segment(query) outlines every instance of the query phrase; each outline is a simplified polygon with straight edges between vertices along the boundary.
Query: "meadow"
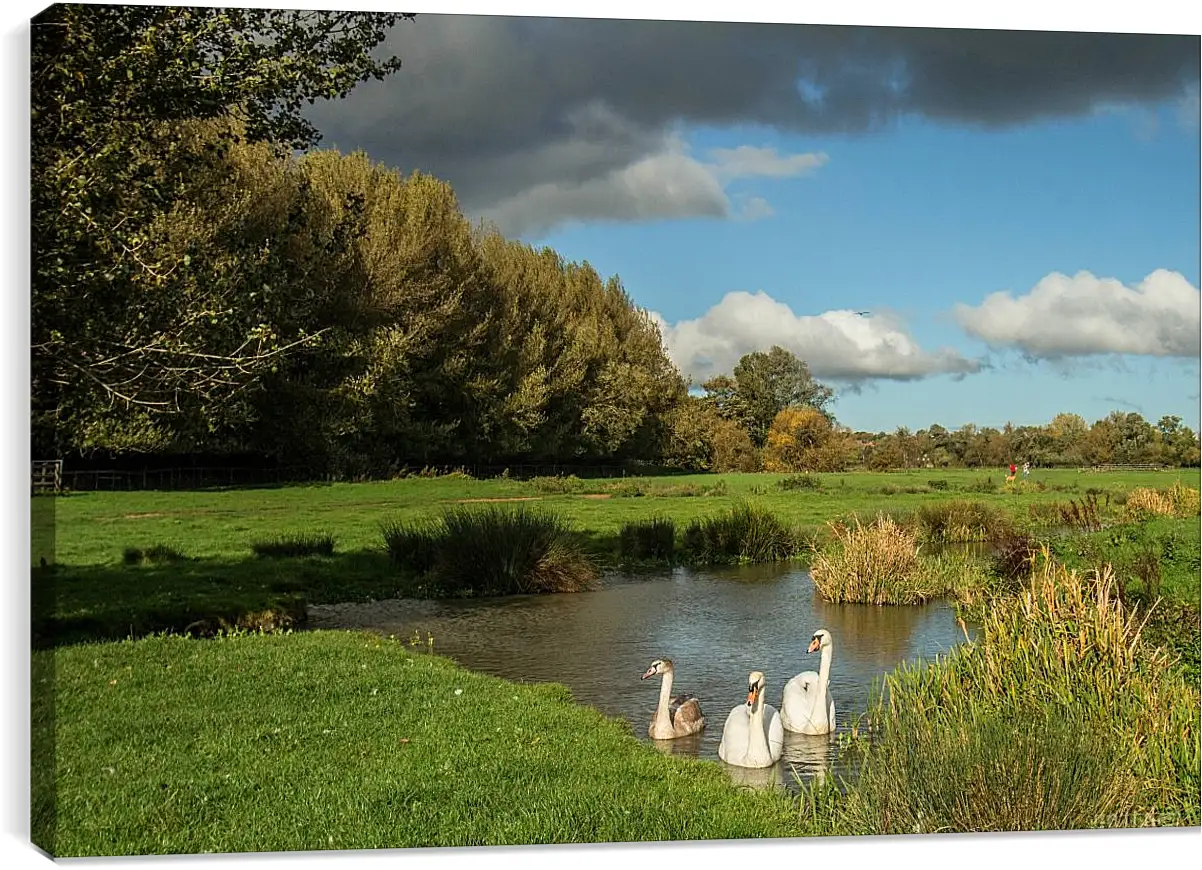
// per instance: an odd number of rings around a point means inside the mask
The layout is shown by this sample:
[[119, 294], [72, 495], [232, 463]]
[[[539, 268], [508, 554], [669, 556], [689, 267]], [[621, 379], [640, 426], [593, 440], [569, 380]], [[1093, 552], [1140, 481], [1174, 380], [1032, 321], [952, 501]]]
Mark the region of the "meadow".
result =
[[[34, 839], [58, 855], [115, 854], [673, 839], [1197, 823], [1199, 520], [1192, 502], [1176, 514], [1128, 508], [1131, 492], [1198, 486], [1198, 473], [1037, 471], [1032, 480], [1006, 487], [998, 472], [926, 470], [884, 474], [671, 476], [620, 480], [411, 478], [385, 482], [210, 491], [70, 494], [54, 499], [56, 539], [52, 565], [34, 565]], [[788, 558], [833, 560], [848, 547], [838, 531], [852, 521], [902, 523], [918, 546], [998, 538], [991, 554], [970, 562], [980, 581], [957, 593], [955, 575], [930, 595], [962, 596], [984, 628], [982, 638], [916, 670], [885, 675], [883, 700], [847, 751], [865, 755], [860, 782], [811, 786], [800, 794], [738, 790], [715, 764], [660, 755], [621, 723], [575, 703], [565, 687], [517, 685], [466, 671], [429, 651], [372, 634], [298, 631], [307, 604], [384, 598], [418, 589], [386, 547], [388, 525], [418, 527], [435, 515], [501, 506], [552, 512], [597, 572], [621, 566], [631, 527], [654, 520], [673, 526], [673, 547], [686, 547], [691, 533], [751, 506], [806, 543]], [[998, 796], [1004, 781], [1031, 782], [1042, 797], [1024, 807], [1020, 795]], [[1008, 568], [998, 548], [1015, 540], [1039, 553]], [[1111, 703], [1110, 685], [1136, 686], [1131, 700]], [[949, 793], [947, 772], [972, 786]], [[1012, 674], [1023, 690], [1016, 694], [998, 674]], [[1064, 645], [1079, 635], [1079, 656]]]

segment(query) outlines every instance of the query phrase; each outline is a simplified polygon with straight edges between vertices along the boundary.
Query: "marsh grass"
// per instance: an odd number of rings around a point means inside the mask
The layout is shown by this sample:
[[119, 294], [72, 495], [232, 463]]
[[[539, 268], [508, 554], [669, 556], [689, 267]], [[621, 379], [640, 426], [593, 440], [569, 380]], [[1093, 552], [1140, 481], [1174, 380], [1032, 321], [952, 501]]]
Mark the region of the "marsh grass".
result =
[[553, 512], [525, 505], [492, 504], [484, 506], [456, 506], [446, 509], [439, 519], [406, 523], [391, 520], [382, 525], [381, 532], [393, 562], [421, 578], [433, 592], [452, 595], [495, 595], [582, 591], [594, 587], [599, 572], [568, 524]]
[[[888, 708], [898, 717], [948, 716], [950, 722], [982, 722], [987, 713], [1011, 717], [1014, 711], [1080, 711], [1099, 733], [1110, 732], [1120, 744], [1134, 751], [1122, 764], [1137, 784], [1134, 793], [1116, 810], [1135, 824], [1199, 824], [1199, 688], [1183, 679], [1165, 649], [1145, 643], [1142, 634], [1147, 614], [1130, 611], [1121, 602], [1110, 567], [1081, 574], [1054, 561], [1045, 547], [1037, 567], [1017, 595], [996, 598], [982, 618], [980, 640], [960, 646], [932, 666], [903, 664], [885, 680]], [[912, 735], [900, 732], [883, 740], [910, 740]]]
[[130, 546], [123, 549], [122, 556], [122, 563], [132, 566], [144, 564], [157, 565], [186, 561], [188, 557], [174, 547], [162, 543], [158, 543], [144, 549]]
[[684, 530], [682, 547], [687, 559], [694, 564], [719, 564], [737, 562], [770, 562], [787, 560], [799, 553], [798, 538], [775, 514], [761, 507], [744, 502], [740, 502], [717, 515], [692, 521]]
[[385, 548], [393, 564], [415, 574], [421, 575], [433, 570], [444, 528], [438, 519], [423, 517], [407, 521], [388, 519], [380, 522], [380, 532], [385, 544]]
[[650, 560], [671, 562], [674, 558], [676, 533], [675, 524], [671, 518], [659, 516], [634, 521], [624, 524], [619, 534], [619, 550], [621, 559], [631, 561], [646, 561]]
[[1128, 492], [1124, 508], [1124, 518], [1137, 521], [1151, 516], [1165, 516], [1186, 518], [1199, 516], [1199, 490], [1184, 486], [1177, 480], [1170, 488], [1160, 490], [1149, 487], [1138, 487]]
[[948, 501], [921, 505], [907, 519], [920, 540], [936, 543], [969, 542], [983, 542], [996, 540], [1013, 532], [1013, 522], [1008, 514], [995, 507], [984, 502], [956, 499]]
[[966, 708], [950, 714], [940, 708], [929, 709], [903, 704], [890, 707], [881, 724], [884, 735], [868, 748], [856, 783], [842, 804], [841, 825], [845, 833], [875, 834], [1023, 831], [1098, 828], [1127, 823], [1138, 787], [1124, 753], [1108, 730], [1076, 708], [1029, 708], [1005, 702], [994, 708]]
[[830, 545], [817, 548], [809, 572], [822, 599], [835, 603], [864, 603], [878, 605], [902, 605], [917, 604], [948, 595], [970, 598], [986, 583], [982, 572], [975, 561], [965, 556], [949, 553], [927, 556], [920, 555], [920, 546], [914, 533], [889, 515], [881, 514], [872, 522], [864, 525], [856, 515], [850, 524], [837, 522], [828, 524], [833, 541]]
[[727, 495], [728, 490], [725, 481], [720, 480], [711, 484], [692, 483], [666, 484], [635, 480], [625, 480], [615, 483], [605, 484], [597, 491], [610, 494], [613, 498], [675, 498], [718, 497]]
[[[1066, 502], [1058, 502], [1061, 523], [1069, 528], [1087, 532], [1100, 530], [1102, 526], [1102, 510], [1096, 494], [1087, 493], [1081, 500], [1070, 499]], [[1105, 496], [1107, 507], [1110, 502], [1110, 496], [1108, 492]]]
[[261, 558], [293, 558], [309, 556], [321, 556], [328, 557], [334, 554], [335, 540], [330, 534], [303, 534], [283, 535], [254, 541], [250, 546], [254, 555]]

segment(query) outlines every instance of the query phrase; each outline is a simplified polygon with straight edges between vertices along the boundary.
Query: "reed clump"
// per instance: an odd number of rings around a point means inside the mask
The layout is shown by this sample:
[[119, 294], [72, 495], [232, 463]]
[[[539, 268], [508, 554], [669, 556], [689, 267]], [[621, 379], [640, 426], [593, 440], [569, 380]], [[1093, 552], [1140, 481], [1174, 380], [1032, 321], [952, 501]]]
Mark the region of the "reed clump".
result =
[[948, 501], [920, 506], [910, 517], [910, 523], [921, 540], [940, 543], [967, 542], [982, 542], [996, 540], [1013, 532], [1013, 523], [1006, 513], [984, 502], [956, 499]]
[[764, 508], [743, 501], [717, 515], [692, 521], [686, 528], [683, 535], [682, 547], [688, 560], [696, 564], [716, 564], [736, 562], [765, 562], [786, 561], [800, 552], [799, 537], [782, 522], [776, 515]]
[[877, 834], [1022, 831], [1096, 828], [1124, 824], [1138, 788], [1121, 744], [1109, 731], [1097, 731], [1087, 715], [1074, 708], [1045, 707], [1030, 710], [1009, 701], [996, 707], [947, 710], [901, 703], [888, 708], [879, 724], [886, 735], [866, 749], [857, 782], [838, 808], [836, 826], [847, 834]]
[[1125, 518], [1138, 520], [1153, 516], [1167, 516], [1189, 518], [1199, 516], [1200, 500], [1199, 490], [1185, 486], [1178, 480], [1169, 488], [1162, 490], [1145, 487], [1137, 488], [1128, 493], [1124, 509]]
[[457, 506], [446, 510], [440, 518], [412, 523], [385, 523], [381, 530], [393, 562], [422, 578], [434, 591], [444, 594], [504, 595], [509, 594], [582, 591], [594, 587], [598, 572], [569, 526], [557, 514], [525, 505], [490, 505], [483, 507]]
[[335, 539], [329, 534], [303, 534], [283, 535], [252, 542], [251, 547], [253, 554], [261, 558], [293, 558], [309, 556], [323, 556], [328, 557], [334, 554]]
[[667, 517], [657, 516], [646, 519], [625, 523], [619, 532], [619, 551], [622, 559], [636, 561], [653, 560], [658, 561], [672, 561], [674, 557], [676, 533], [674, 521]]
[[[883, 742], [912, 740], [911, 733], [890, 728], [931, 716], [957, 728], [993, 715], [1023, 723], [1024, 718], [1080, 714], [1085, 720], [1076, 725], [1098, 736], [1097, 753], [1118, 765], [1116, 777], [1131, 777], [1133, 791], [1117, 794], [1116, 801], [1095, 803], [1096, 824], [1199, 824], [1199, 691], [1174, 669], [1172, 656], [1143, 640], [1145, 616], [1123, 607], [1110, 566], [1081, 575], [1052, 560], [1045, 547], [1035, 569], [1018, 594], [995, 599], [982, 618], [980, 640], [962, 645], [931, 665], [903, 665], [885, 680], [887, 702], [881, 702], [876, 718], [885, 724]], [[1093, 775], [1074, 786], [1084, 793], [1097, 785]], [[1114, 745], [1131, 749], [1127, 755], [1113, 756]], [[900, 790], [920, 787], [918, 783], [899, 783]], [[1008, 798], [997, 793], [999, 807]]]
[[967, 559], [946, 554], [931, 558], [920, 556], [920, 547], [914, 533], [889, 515], [879, 514], [874, 521], [866, 525], [855, 515], [849, 523], [836, 522], [828, 524], [834, 541], [832, 545], [816, 551], [809, 572], [822, 599], [836, 603], [853, 602], [880, 605], [904, 605], [921, 603], [950, 593], [960, 584], [973, 585], [967, 578], [972, 566]]

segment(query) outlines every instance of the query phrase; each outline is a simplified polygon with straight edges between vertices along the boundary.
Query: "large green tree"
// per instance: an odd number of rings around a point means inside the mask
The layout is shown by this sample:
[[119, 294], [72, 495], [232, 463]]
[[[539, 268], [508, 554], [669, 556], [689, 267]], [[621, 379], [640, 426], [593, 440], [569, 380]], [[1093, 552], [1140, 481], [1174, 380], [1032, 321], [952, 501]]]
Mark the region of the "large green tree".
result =
[[[238, 141], [271, 143], [283, 153], [315, 144], [319, 134], [301, 111], [316, 100], [343, 97], [361, 80], [382, 78], [399, 68], [401, 60], [372, 54], [401, 15], [276, 10], [58, 4], [33, 19], [31, 42], [32, 382], [36, 449], [60, 451], [84, 446], [80, 426], [92, 433], [90, 445], [142, 449], [160, 444], [152, 419], [224, 404], [314, 335], [305, 329], [285, 330], [265, 316], [263, 297], [283, 292], [278, 280], [290, 272], [276, 234], [233, 233], [193, 244], [184, 232], [216, 162]], [[226, 122], [197, 135], [196, 122]]]

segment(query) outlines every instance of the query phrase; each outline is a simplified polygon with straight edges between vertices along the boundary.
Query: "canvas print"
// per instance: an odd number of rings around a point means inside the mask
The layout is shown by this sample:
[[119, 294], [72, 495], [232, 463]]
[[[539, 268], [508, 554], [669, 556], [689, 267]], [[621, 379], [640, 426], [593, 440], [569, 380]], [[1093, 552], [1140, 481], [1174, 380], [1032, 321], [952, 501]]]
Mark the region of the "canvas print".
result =
[[55, 857], [1198, 827], [1199, 807], [1199, 65], [1199, 35], [1038, 31], [63, 3], [31, 19], [31, 840]]

